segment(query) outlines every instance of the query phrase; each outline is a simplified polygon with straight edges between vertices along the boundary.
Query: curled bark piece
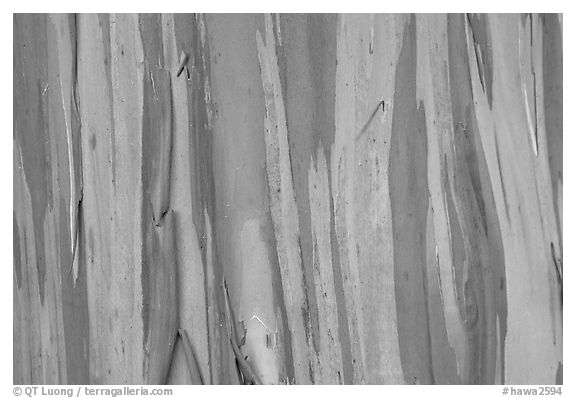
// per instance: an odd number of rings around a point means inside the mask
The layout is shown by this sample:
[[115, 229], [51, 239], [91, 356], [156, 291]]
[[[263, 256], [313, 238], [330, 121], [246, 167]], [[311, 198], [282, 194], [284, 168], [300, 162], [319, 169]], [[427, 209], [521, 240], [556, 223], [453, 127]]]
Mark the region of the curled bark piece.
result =
[[251, 366], [243, 355], [239, 347], [233, 342], [232, 338], [230, 338], [231, 344], [236, 358], [236, 362], [242, 376], [244, 384], [249, 384], [260, 385], [262, 384], [255, 372], [253, 370]]
[[183, 71], [185, 67], [189, 57], [188, 54], [183, 51], [182, 50], [179, 67], [177, 73], [177, 77], [179, 77]]
[[223, 283], [223, 287], [225, 298], [225, 313], [227, 328], [229, 334], [233, 340], [233, 343], [237, 345], [237, 346], [241, 346], [241, 343], [239, 339], [235, 323], [235, 319], [231, 304], [226, 282], [224, 279]]
[[254, 384], [258, 385], [262, 384], [259, 378], [246, 359], [240, 349], [240, 341], [236, 329], [235, 322], [235, 318], [232, 311], [232, 308], [225, 280], [223, 282], [223, 289], [225, 297], [225, 314], [228, 334], [232, 348], [236, 358], [237, 367], [244, 384]]

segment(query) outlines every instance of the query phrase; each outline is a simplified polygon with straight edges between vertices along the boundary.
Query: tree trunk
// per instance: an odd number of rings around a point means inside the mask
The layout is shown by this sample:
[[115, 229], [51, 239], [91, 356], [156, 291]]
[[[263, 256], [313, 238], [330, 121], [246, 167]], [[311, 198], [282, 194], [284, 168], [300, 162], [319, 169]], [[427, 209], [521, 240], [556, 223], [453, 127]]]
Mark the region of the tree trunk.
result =
[[234, 383], [347, 384], [562, 384], [562, 15], [221, 15], [34, 15], [14, 15], [14, 131], [13, 135], [14, 225], [14, 384], [225, 384]]

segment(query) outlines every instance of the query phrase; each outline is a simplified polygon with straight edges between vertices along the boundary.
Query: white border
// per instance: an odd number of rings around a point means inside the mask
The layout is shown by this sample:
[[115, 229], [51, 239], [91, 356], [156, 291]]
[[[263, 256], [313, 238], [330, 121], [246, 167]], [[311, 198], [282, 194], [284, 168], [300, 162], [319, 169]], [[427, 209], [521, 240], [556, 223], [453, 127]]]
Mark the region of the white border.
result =
[[[316, 2], [312, 0], [260, 1], [247, 1], [225, 2], [213, 0], [203, 2], [137, 1], [100, 0], [96, 2], [67, 1], [23, 1], [7, 6], [8, 10], [2, 13], [1, 34], [4, 58], [0, 64], [1, 77], [5, 88], [13, 87], [12, 58], [12, 12], [65, 12], [70, 11], [91, 12], [98, 11], [133, 12], [137, 11], [156, 12], [321, 12], [455, 12], [471, 11], [478, 12], [515, 12], [523, 9], [532, 12], [563, 12], [563, 42], [569, 44], [564, 46], [564, 106], [568, 116], [564, 121], [563, 148], [575, 149], [574, 124], [572, 116], [575, 112], [573, 96], [574, 91], [574, 30], [567, 2], [551, 1], [491, 1], [482, 0], [475, 3], [450, 1], [378, 1]], [[221, 387], [208, 386], [202, 387], [169, 386], [174, 388], [174, 397], [217, 395], [232, 397], [245, 394], [254, 397], [279, 397], [306, 394], [330, 394], [331, 398], [359, 393], [363, 396], [428, 396], [438, 394], [444, 397], [501, 397], [501, 386], [309, 386], [239, 388], [235, 386]], [[7, 186], [12, 187], [12, 143], [10, 137], [13, 133], [12, 97], [6, 88], [1, 98], [2, 121], [5, 126], [0, 145], [2, 151], [0, 172], [5, 189], [0, 197], [0, 207], [3, 211], [5, 223], [0, 231], [0, 250], [6, 262], [0, 270], [2, 314], [6, 319], [4, 327], [0, 328], [2, 360], [0, 370], [0, 396], [12, 396], [12, 309], [12, 249], [12, 233], [13, 227], [9, 221], [12, 216], [12, 195]], [[565, 156], [564, 173], [564, 257], [565, 271], [564, 302], [566, 306], [564, 313], [564, 376], [563, 396], [576, 396], [573, 391], [574, 379], [574, 343], [571, 337], [575, 335], [573, 316], [574, 310], [574, 295], [570, 286], [573, 282], [573, 224], [575, 214], [571, 204], [576, 202], [573, 180], [575, 157]]]

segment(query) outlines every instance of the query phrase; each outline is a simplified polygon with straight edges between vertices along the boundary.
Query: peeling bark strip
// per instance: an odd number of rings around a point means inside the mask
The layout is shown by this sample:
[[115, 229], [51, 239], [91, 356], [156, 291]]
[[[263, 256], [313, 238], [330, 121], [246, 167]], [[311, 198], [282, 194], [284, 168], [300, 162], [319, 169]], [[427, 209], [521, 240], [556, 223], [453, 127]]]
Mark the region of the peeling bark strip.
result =
[[147, 318], [148, 329], [144, 332], [147, 337], [144, 343], [145, 358], [144, 369], [144, 381], [149, 384], [165, 384], [167, 378], [178, 330], [178, 303], [177, 268], [175, 255], [176, 251], [174, 226], [175, 222], [175, 215], [173, 211], [169, 211], [166, 215], [162, 226], [155, 229], [151, 244], [151, 251], [152, 259], [149, 274], [149, 302]]
[[76, 16], [57, 15], [50, 18], [56, 32], [56, 37], [60, 75], [60, 90], [63, 106], [67, 140], [70, 190], [70, 210], [69, 214], [70, 224], [70, 244], [72, 255], [72, 263], [70, 271], [74, 270], [74, 281], [76, 281], [78, 273], [78, 260], [76, 256], [78, 239], [80, 232], [78, 225], [81, 208], [82, 196], [82, 175], [81, 128], [77, 90], [78, 76], [77, 68], [78, 64], [77, 25]]
[[170, 190], [170, 175], [172, 144], [172, 96], [170, 74], [167, 70], [155, 69], [150, 72], [150, 82], [146, 85], [148, 97], [151, 101], [148, 106], [150, 126], [153, 136], [154, 142], [150, 144], [155, 146], [159, 156], [152, 157], [152, 173], [151, 177], [152, 181], [152, 207], [155, 226], [160, 226], [161, 219], [168, 210]]
[[538, 19], [534, 22], [531, 14], [527, 14], [518, 21], [518, 27], [519, 31], [518, 36], [519, 42], [518, 46], [519, 52], [519, 65], [522, 88], [523, 100], [525, 108], [527, 124], [533, 151], [535, 156], [538, 156], [538, 135], [537, 106], [538, 102], [536, 98], [537, 94], [536, 87], [536, 79], [534, 67], [534, 52], [537, 51], [538, 42], [534, 43], [535, 32]]
[[[459, 301], [462, 318], [466, 327], [468, 344], [466, 362], [463, 367], [461, 376], [464, 382], [470, 384], [491, 384], [495, 383], [496, 339], [502, 339], [498, 342], [501, 347], [505, 347], [505, 335], [497, 337], [497, 312], [500, 308], [502, 296], [497, 290], [505, 286], [505, 280], [498, 255], [498, 242], [494, 242], [494, 238], [500, 238], [498, 221], [492, 220], [489, 231], [487, 221], [490, 216], [485, 208], [493, 199], [492, 192], [483, 192], [483, 181], [488, 176], [479, 174], [485, 171], [476, 154], [482, 154], [482, 148], [476, 144], [479, 140], [476, 115], [472, 101], [472, 91], [468, 83], [471, 79], [468, 57], [465, 56], [466, 42], [453, 40], [462, 34], [466, 35], [466, 20], [449, 18], [448, 24], [449, 61], [456, 66], [450, 69], [450, 90], [452, 105], [453, 128], [449, 140], [452, 150], [447, 150], [449, 184], [446, 188], [453, 197], [455, 209], [454, 222], [456, 226], [462, 233], [462, 258], [460, 263], [454, 262], [455, 273], [460, 274], [460, 278], [457, 282], [460, 289]], [[505, 322], [501, 331], [506, 332]]]
[[316, 375], [316, 367], [311, 339], [309, 314], [306, 296], [299, 238], [298, 212], [295, 204], [288, 144], [285, 111], [275, 49], [275, 43], [271, 15], [265, 15], [265, 45], [260, 31], [256, 33], [257, 44], [266, 108], [266, 117], [264, 121], [266, 148], [266, 163], [270, 200], [270, 205], [277, 245], [278, 257], [282, 278], [282, 282], [290, 332], [295, 372], [295, 379], [298, 384], [314, 382]]
[[562, 47], [563, 43], [561, 26], [558, 16], [553, 14], [545, 14], [540, 16], [542, 20], [542, 44], [543, 52], [542, 57], [543, 93], [545, 128], [547, 136], [545, 140], [548, 148], [548, 159], [550, 166], [550, 174], [552, 185], [552, 192], [554, 196], [554, 202], [560, 239], [560, 252], [562, 252], [562, 204], [563, 166], [563, 139], [562, 135], [563, 127], [563, 54]]
[[315, 167], [313, 160], [309, 174], [309, 186], [312, 230], [314, 279], [317, 304], [318, 302], [319, 334], [320, 345], [318, 356], [318, 361], [320, 365], [320, 374], [316, 382], [324, 384], [343, 384], [342, 353], [338, 330], [338, 313], [332, 263], [332, 257], [330, 235], [330, 209], [327, 167], [322, 146], [320, 143], [317, 154], [318, 163]]
[[429, 384], [551, 384], [563, 381], [562, 103], [563, 17], [555, 14], [292, 15], [176, 14], [15, 14], [14, 19], [13, 66], [13, 380], [15, 384]]
[[399, 344], [404, 376], [406, 384], [434, 384], [430, 344], [426, 265], [426, 225], [429, 199], [427, 175], [427, 145], [424, 107], [422, 103], [418, 104], [416, 96], [416, 28], [415, 17], [406, 24], [396, 71], [394, 91], [394, 108], [390, 149], [389, 177], [394, 246], [394, 272]]
[[341, 264], [343, 285], [346, 309], [348, 316], [348, 323], [351, 345], [351, 355], [353, 375], [353, 382], [356, 384], [364, 384], [365, 380], [365, 365], [361, 327], [362, 317], [359, 293], [359, 278], [356, 272], [352, 269], [349, 258], [346, 223], [345, 216], [345, 200], [344, 189], [346, 182], [346, 159], [344, 154], [340, 159], [336, 174], [340, 177], [334, 187], [335, 195], [335, 209], [334, 213], [336, 234], [338, 241], [339, 252]]
[[[223, 384], [227, 382], [228, 369], [225, 365], [231, 358], [225, 334], [221, 332], [221, 315], [224, 309], [219, 285], [223, 277], [223, 268], [220, 258], [215, 224], [217, 220], [216, 212], [215, 187], [217, 180], [214, 173], [214, 130], [212, 126], [212, 114], [210, 57], [210, 50], [206, 41], [207, 36], [205, 15], [173, 14], [176, 49], [165, 46], [169, 50], [178, 53], [178, 49], [190, 54], [187, 66], [190, 73], [184, 81], [186, 90], [186, 104], [174, 98], [175, 117], [177, 126], [180, 112], [186, 115], [186, 119], [180, 119], [181, 134], [188, 151], [188, 181], [175, 181], [174, 189], [187, 190], [190, 195], [190, 201], [181, 204], [193, 216], [187, 221], [194, 226], [193, 236], [181, 235], [182, 241], [193, 245], [199, 256], [192, 260], [191, 265], [183, 265], [189, 276], [184, 276], [187, 282], [181, 293], [189, 298], [182, 304], [181, 311], [187, 314], [182, 321], [192, 327], [189, 331], [193, 339], [206, 342], [197, 348], [203, 351], [202, 362], [202, 370], [206, 377], [207, 384]], [[174, 157], [184, 148], [175, 148]], [[180, 162], [175, 158], [176, 171]], [[182, 83], [184, 74], [177, 81]], [[185, 252], [179, 254], [186, 258]], [[178, 86], [173, 82], [175, 91]]]

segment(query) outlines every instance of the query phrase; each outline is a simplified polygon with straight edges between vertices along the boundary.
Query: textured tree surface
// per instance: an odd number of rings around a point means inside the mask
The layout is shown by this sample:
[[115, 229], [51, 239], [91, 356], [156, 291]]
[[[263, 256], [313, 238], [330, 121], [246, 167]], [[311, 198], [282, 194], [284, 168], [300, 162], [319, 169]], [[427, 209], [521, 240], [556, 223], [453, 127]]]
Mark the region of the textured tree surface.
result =
[[184, 384], [273, 383], [308, 384], [562, 384], [562, 15], [178, 15], [18, 15], [14, 16], [13, 220], [14, 384]]

